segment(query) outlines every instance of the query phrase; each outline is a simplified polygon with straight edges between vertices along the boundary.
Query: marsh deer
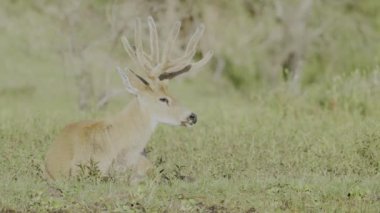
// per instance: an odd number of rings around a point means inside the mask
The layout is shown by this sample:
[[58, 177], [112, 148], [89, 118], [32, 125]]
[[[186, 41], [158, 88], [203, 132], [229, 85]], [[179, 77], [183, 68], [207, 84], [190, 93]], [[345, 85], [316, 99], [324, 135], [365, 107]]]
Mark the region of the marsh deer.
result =
[[171, 51], [180, 30], [181, 22], [176, 22], [169, 34], [162, 51], [160, 51], [157, 29], [156, 25], [152, 17], [148, 17], [150, 53], [143, 51], [141, 21], [137, 18], [135, 28], [135, 46], [131, 45], [126, 37], [122, 37], [122, 43], [129, 56], [144, 72], [144, 76], [128, 68], [123, 69], [117, 68], [126, 89], [134, 97], [123, 111], [115, 116], [98, 121], [84, 121], [70, 124], [65, 127], [48, 150], [45, 161], [47, 176], [53, 179], [78, 175], [80, 165], [87, 164], [91, 161], [96, 163], [102, 175], [107, 176], [111, 170], [120, 171], [132, 170], [132, 181], [141, 179], [152, 165], [142, 153], [158, 123], [189, 127], [197, 122], [197, 115], [179, 104], [176, 99], [169, 94], [167, 87], [168, 81], [182, 74], [197, 70], [206, 64], [212, 56], [212, 51], [206, 53], [202, 59], [197, 62], [193, 62], [193, 58], [196, 52], [196, 47], [205, 29], [203, 25], [199, 26], [190, 39], [182, 56], [177, 58], [171, 58]]

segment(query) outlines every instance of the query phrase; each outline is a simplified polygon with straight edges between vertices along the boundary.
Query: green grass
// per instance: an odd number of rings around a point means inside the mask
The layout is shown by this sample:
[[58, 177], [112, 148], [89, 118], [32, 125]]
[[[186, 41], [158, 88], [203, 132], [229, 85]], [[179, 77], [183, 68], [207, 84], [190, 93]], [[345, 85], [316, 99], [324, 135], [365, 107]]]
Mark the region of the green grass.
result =
[[[54, 98], [48, 103], [38, 100], [46, 98], [33, 95], [29, 98], [12, 95], [0, 97], [4, 104], [0, 114], [0, 151], [0, 205], [3, 210], [36, 211], [53, 211], [57, 210], [78, 211], [116, 211], [179, 212], [244, 212], [250, 210], [265, 211], [345, 211], [378, 212], [380, 208], [380, 184], [379, 180], [380, 160], [380, 129], [377, 94], [367, 99], [362, 90], [355, 90], [366, 110], [347, 106], [347, 99], [354, 96], [344, 96], [343, 83], [336, 97], [326, 84], [324, 97], [321, 86], [310, 88], [298, 96], [288, 96], [283, 88], [269, 90], [257, 89], [251, 97], [237, 93], [227, 86], [215, 83], [200, 87], [194, 82], [185, 81], [174, 85], [176, 93], [184, 93], [183, 102], [199, 113], [200, 121], [194, 128], [189, 129], [177, 127], [159, 126], [148, 147], [148, 157], [156, 166], [153, 175], [137, 186], [131, 186], [121, 179], [104, 181], [94, 178], [57, 182], [49, 185], [40, 178], [43, 156], [59, 129], [69, 122], [84, 118], [97, 118], [117, 112], [126, 101], [117, 101], [105, 112], [85, 114], [74, 109], [69, 101], [65, 104]], [[339, 98], [335, 106], [324, 105], [322, 99]]]

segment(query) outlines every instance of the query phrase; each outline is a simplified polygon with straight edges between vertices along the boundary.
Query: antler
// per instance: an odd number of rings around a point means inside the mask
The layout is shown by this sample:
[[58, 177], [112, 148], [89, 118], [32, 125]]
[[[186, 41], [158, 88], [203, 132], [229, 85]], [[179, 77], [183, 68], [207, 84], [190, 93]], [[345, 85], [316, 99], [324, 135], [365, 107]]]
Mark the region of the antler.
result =
[[135, 46], [131, 45], [126, 37], [122, 37], [122, 42], [126, 51], [131, 59], [145, 71], [150, 78], [161, 80], [171, 79], [179, 75], [193, 70], [197, 70], [206, 64], [211, 58], [213, 54], [212, 51], [207, 52], [203, 58], [197, 62], [191, 62], [196, 52], [196, 47], [202, 37], [205, 27], [203, 24], [198, 27], [190, 39], [186, 47], [184, 55], [173, 60], [170, 56], [174, 44], [178, 36], [180, 30], [181, 24], [179, 21], [174, 24], [166, 41], [162, 51], [160, 53], [157, 29], [156, 24], [152, 17], [148, 17], [148, 21], [150, 41], [150, 54], [144, 52], [143, 47], [141, 27], [141, 23], [140, 19], [136, 19], [135, 32], [135, 39], [134, 37]]

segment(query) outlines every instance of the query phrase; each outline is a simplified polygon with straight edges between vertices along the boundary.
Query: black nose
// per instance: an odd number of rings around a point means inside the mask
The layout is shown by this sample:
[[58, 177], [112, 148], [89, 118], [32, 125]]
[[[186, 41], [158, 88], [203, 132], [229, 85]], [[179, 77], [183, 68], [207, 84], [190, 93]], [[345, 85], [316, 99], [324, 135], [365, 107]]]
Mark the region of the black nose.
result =
[[192, 112], [188, 118], [188, 120], [190, 120], [194, 125], [197, 121], [197, 115], [193, 113]]

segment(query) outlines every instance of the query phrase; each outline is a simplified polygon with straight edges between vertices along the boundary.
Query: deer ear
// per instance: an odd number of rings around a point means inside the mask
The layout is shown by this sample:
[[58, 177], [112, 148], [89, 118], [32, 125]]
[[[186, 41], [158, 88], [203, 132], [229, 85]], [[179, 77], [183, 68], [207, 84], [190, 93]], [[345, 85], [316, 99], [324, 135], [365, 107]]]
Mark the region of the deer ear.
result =
[[125, 69], [129, 71], [130, 72], [125, 72], [119, 67], [118, 66], [117, 70], [121, 77], [123, 81], [125, 88], [126, 86], [127, 91], [134, 95], [137, 95], [139, 91], [145, 90], [147, 89], [151, 89], [150, 84], [149, 82], [139, 75], [132, 70], [128, 68]]
[[131, 83], [127, 74], [119, 67], [116, 68], [118, 69], [116, 69], [123, 81], [123, 83], [125, 87], [128, 92], [134, 95], [137, 95], [138, 93], [138, 89], [135, 88]]
[[169, 80], [181, 74], [188, 72], [192, 67], [192, 65], [190, 64], [186, 66], [180, 70], [172, 72], [165, 72], [159, 75], [158, 79], [162, 81], [165, 80]]
[[131, 85], [137, 89], [139, 91], [152, 90], [151, 87], [151, 83], [146, 79], [139, 75], [135, 72], [133, 70], [129, 69], [128, 75], [130, 80]]
[[137, 76], [137, 79], [147, 87], [151, 87], [150, 86], [149, 82], [139, 75], [132, 70], [130, 70], [132, 74], [133, 73], [136, 78]]

